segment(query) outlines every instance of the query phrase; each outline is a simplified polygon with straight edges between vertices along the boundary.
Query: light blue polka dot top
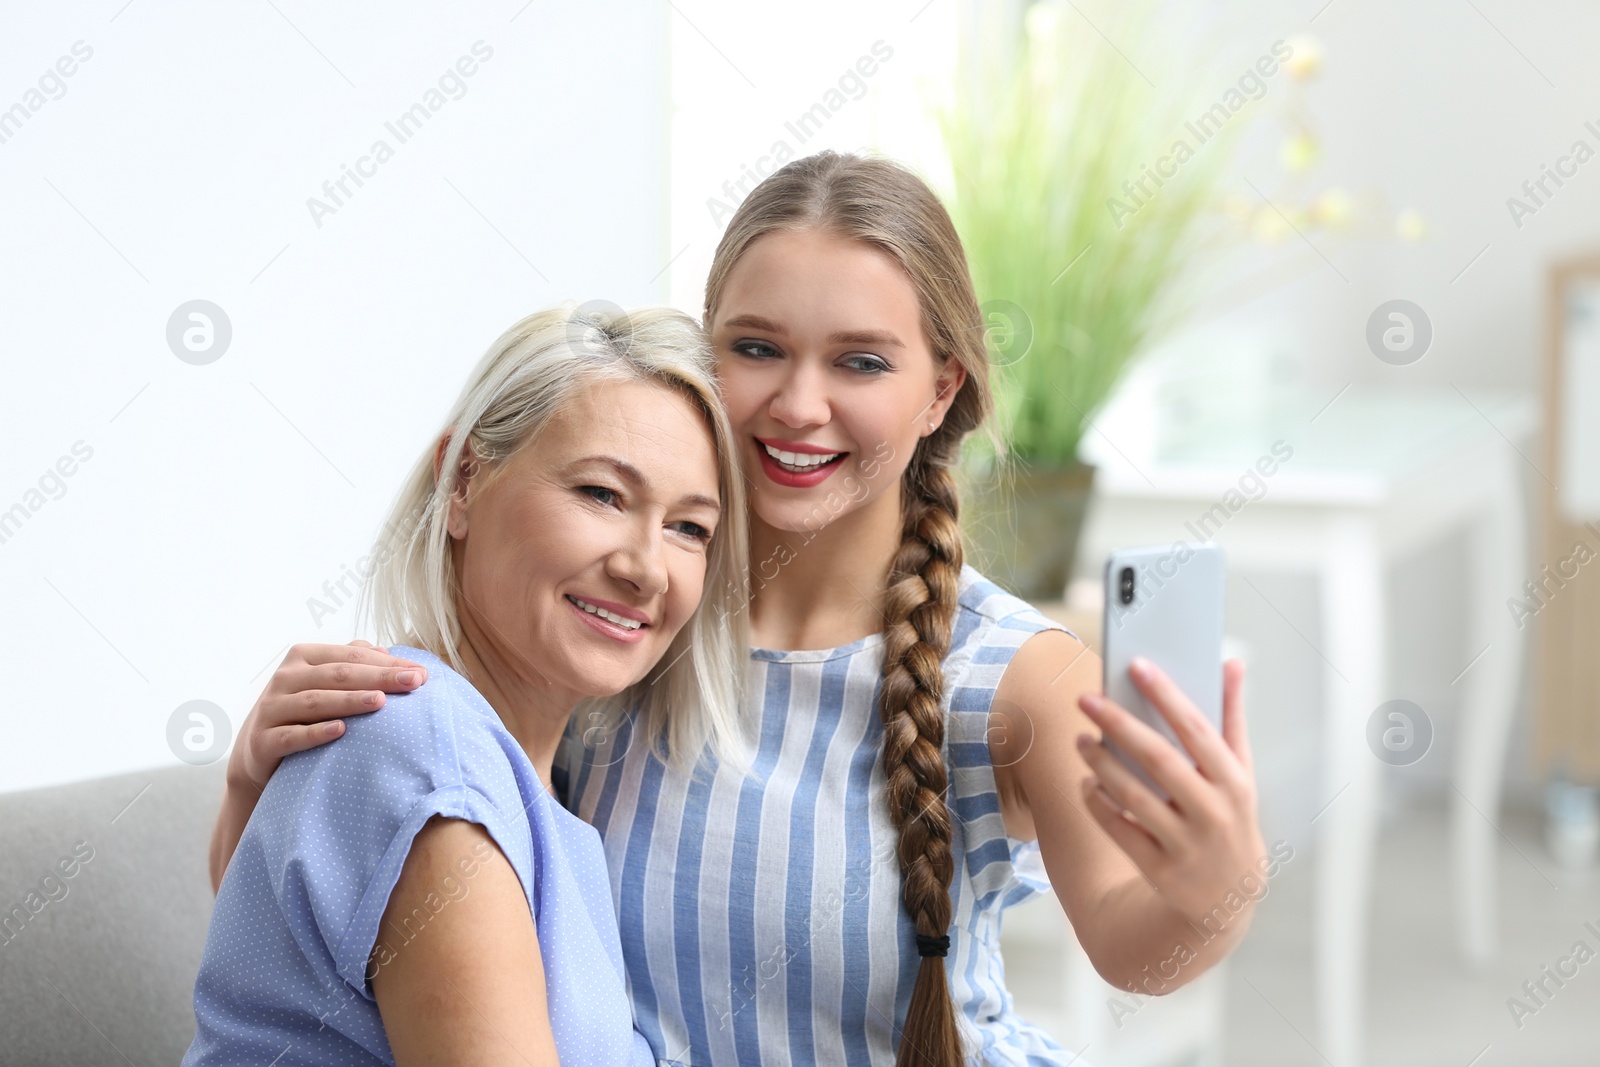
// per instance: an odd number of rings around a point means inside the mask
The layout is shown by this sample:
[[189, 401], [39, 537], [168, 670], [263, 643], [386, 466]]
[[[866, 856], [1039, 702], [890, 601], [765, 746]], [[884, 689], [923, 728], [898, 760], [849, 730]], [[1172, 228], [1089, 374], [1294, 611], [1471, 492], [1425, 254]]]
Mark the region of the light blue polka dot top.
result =
[[430, 681], [411, 694], [393, 695], [377, 714], [352, 716], [340, 741], [288, 757], [271, 778], [240, 841], [217, 897], [195, 990], [197, 1034], [183, 1064], [394, 1064], [369, 981], [372, 957], [403, 953], [406, 941], [424, 935], [430, 918], [470, 893], [475, 864], [464, 863], [457, 877], [399, 928], [380, 922], [416, 833], [435, 815], [483, 825], [516, 871], [528, 899], [543, 957], [551, 1022], [562, 1065], [653, 1065], [648, 1045], [633, 1027], [613, 900], [599, 834], [548, 794], [530, 761], [487, 702], [465, 679], [428, 651], [396, 646], [394, 653], [426, 665]]

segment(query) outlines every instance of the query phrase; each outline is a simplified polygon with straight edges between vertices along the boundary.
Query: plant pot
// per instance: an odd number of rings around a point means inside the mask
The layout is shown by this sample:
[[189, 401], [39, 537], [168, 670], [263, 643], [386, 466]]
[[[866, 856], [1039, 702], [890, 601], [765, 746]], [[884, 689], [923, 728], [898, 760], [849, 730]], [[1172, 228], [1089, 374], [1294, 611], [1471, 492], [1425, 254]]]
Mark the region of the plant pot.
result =
[[1063, 465], [1020, 465], [1006, 478], [969, 479], [963, 491], [962, 527], [966, 537], [969, 561], [987, 577], [1019, 596], [1034, 603], [1062, 600], [1073, 569], [1077, 543], [1092, 491], [1095, 466], [1076, 462]]

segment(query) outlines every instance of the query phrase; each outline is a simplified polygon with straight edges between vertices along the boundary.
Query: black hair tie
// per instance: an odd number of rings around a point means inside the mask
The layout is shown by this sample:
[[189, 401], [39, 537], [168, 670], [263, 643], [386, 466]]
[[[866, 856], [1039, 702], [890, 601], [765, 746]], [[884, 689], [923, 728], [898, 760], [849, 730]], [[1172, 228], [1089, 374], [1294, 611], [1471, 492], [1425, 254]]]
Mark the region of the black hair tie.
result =
[[919, 956], [924, 958], [932, 956], [947, 957], [950, 943], [949, 935], [929, 936], [918, 934], [916, 938]]

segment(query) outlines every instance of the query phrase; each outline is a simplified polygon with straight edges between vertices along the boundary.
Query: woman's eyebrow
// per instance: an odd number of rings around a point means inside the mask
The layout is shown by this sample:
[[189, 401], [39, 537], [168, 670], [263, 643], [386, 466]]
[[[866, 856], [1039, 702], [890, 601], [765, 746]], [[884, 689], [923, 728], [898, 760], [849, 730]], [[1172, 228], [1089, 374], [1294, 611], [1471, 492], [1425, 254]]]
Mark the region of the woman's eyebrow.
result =
[[679, 502], [684, 505], [704, 507], [720, 515], [722, 509], [720, 503], [717, 499], [699, 493], [690, 493], [681, 497]]
[[[568, 466], [569, 470], [591, 463], [598, 463], [612, 467], [620, 477], [635, 487], [643, 487], [649, 484], [645, 475], [633, 464], [618, 457], [602, 454], [596, 454], [583, 457], [574, 461]], [[720, 514], [722, 509], [718, 499], [698, 493], [689, 493], [680, 498], [679, 504], [705, 507]]]
[[758, 315], [746, 313], [731, 318], [724, 323], [725, 327], [740, 327], [752, 329], [772, 334], [783, 335], [785, 332], [781, 326], [773, 321]]
[[576, 468], [586, 464], [599, 463], [612, 467], [624, 480], [636, 485], [644, 483], [645, 479], [642, 473], [637, 467], [625, 460], [607, 454], [592, 454], [575, 459], [568, 465], [568, 469]]
[[856, 344], [905, 348], [905, 344], [892, 332], [871, 330], [861, 330], [857, 331], [840, 331], [829, 335], [828, 342], [832, 344]]
[[[903, 349], [907, 346], [892, 332], [880, 330], [849, 330], [834, 332], [827, 337], [827, 344], [857, 344], [894, 347]], [[746, 313], [731, 318], [724, 323], [724, 328], [739, 327], [752, 329], [775, 335], [783, 336], [786, 332], [778, 323], [758, 315]]]

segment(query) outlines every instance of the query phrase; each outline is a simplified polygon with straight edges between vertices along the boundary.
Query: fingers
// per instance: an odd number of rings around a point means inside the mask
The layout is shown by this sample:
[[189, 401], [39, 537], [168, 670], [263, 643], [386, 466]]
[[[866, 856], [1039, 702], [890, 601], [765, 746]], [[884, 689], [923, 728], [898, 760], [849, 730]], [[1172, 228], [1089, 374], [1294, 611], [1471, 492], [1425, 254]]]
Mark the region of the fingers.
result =
[[1152, 663], [1136, 656], [1129, 668], [1129, 673], [1136, 686], [1151, 702], [1172, 728], [1174, 733], [1205, 776], [1214, 781], [1235, 784], [1240, 776], [1237, 758], [1217, 730], [1172, 679]]
[[1252, 779], [1253, 777], [1253, 756], [1250, 745], [1246, 723], [1242, 689], [1246, 666], [1241, 660], [1233, 659], [1224, 664], [1224, 687], [1223, 738]]
[[405, 666], [422, 667], [413, 661], [391, 655], [386, 649], [361, 641], [338, 645], [308, 643], [292, 645], [282, 665], [361, 664], [375, 666], [398, 667]]
[[1096, 779], [1091, 776], [1083, 780], [1083, 794], [1090, 814], [1106, 833], [1127, 855], [1142, 872], [1155, 871], [1163, 859], [1161, 847], [1144, 829], [1130, 822]]
[[254, 715], [262, 732], [301, 726], [319, 725], [329, 721], [376, 711], [386, 703], [385, 693], [369, 690], [352, 691], [320, 689], [305, 689], [264, 694], [258, 702]]
[[1078, 737], [1078, 749], [1097, 777], [1100, 785], [1117, 807], [1129, 811], [1159, 844], [1167, 851], [1172, 852], [1182, 833], [1181, 819], [1165, 801], [1155, 795], [1112, 751], [1085, 733]]
[[1080, 695], [1079, 705], [1105, 736], [1113, 740], [1126, 756], [1146, 771], [1185, 811], [1196, 812], [1207, 808], [1206, 784], [1189, 760], [1165, 737], [1122, 707], [1100, 694], [1091, 692]]
[[[390, 655], [387, 650], [359, 641], [348, 645], [298, 644], [291, 647], [282, 664], [274, 673], [251, 715], [265, 752], [272, 751], [265, 734], [271, 731], [308, 726], [377, 710], [386, 702], [385, 693], [405, 693], [425, 683], [427, 668], [412, 661]], [[280, 735], [274, 743], [285, 743]], [[330, 735], [315, 743], [333, 739]]]
[[354, 691], [310, 689], [287, 694], [277, 698], [288, 712], [278, 724], [315, 724], [350, 716], [370, 713], [382, 707], [386, 702], [385, 693], [367, 690]]
[[390, 657], [384, 652], [384, 658], [390, 665], [337, 661], [303, 665], [288, 663], [278, 669], [269, 685], [278, 692], [292, 695], [313, 690], [348, 691], [409, 692], [426, 682], [427, 672], [423, 667]]
[[269, 732], [263, 740], [275, 763], [288, 755], [325, 744], [343, 735], [345, 731], [345, 724], [338, 720], [313, 724], [281, 727]]

